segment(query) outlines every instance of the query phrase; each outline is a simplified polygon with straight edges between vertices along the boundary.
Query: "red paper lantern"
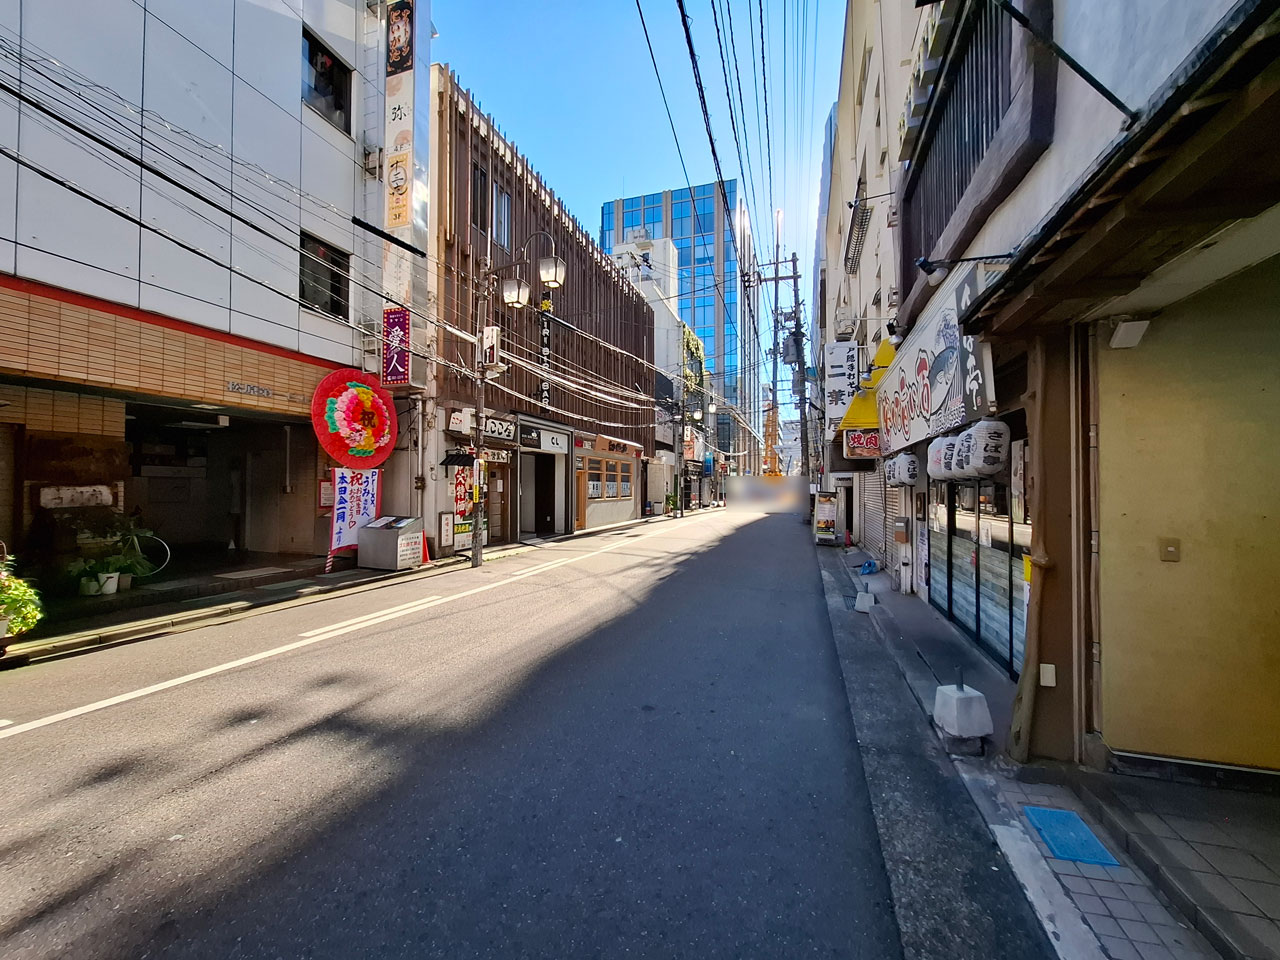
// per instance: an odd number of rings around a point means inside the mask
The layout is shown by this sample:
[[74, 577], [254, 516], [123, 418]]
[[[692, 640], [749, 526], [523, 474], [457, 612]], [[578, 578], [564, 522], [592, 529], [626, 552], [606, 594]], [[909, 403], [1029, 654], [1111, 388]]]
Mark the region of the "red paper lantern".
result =
[[392, 396], [380, 387], [374, 376], [352, 368], [344, 368], [329, 374], [318, 385], [312, 398], [311, 413], [313, 427], [324, 450], [342, 465], [354, 468], [374, 468], [382, 464], [389, 456], [394, 446], [397, 432], [396, 416]]

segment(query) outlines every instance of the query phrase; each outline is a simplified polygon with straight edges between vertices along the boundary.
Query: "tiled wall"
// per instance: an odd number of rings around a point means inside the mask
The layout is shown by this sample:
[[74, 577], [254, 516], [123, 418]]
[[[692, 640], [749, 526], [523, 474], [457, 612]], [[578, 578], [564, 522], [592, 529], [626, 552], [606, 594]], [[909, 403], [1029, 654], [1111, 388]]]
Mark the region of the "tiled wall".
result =
[[[138, 319], [64, 302], [20, 290], [0, 288], [0, 375], [6, 372], [75, 384], [82, 384], [227, 406], [308, 416], [311, 393], [330, 367], [263, 351]], [[107, 423], [102, 414], [98, 428], [81, 430], [75, 427], [40, 425], [30, 419], [14, 419], [16, 406], [0, 407], [0, 421], [25, 422], [31, 428], [97, 433]], [[57, 416], [58, 405], [30, 402], [24, 407], [26, 417]], [[269, 388], [271, 397], [228, 391], [228, 383], [240, 383]], [[118, 402], [79, 397], [86, 412], [98, 404]], [[27, 390], [28, 396], [62, 396], [56, 391]], [[20, 389], [0, 385], [0, 392]], [[69, 423], [65, 413], [59, 423]]]

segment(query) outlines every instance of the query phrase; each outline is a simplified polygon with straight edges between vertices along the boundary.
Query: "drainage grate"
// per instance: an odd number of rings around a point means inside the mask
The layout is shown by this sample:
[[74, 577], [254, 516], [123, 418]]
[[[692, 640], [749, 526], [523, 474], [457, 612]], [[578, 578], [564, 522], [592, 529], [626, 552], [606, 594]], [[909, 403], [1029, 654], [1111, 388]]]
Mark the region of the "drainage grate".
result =
[[849, 610], [856, 610], [856, 597], [854, 596], [844, 595], [843, 599], [846, 607]]

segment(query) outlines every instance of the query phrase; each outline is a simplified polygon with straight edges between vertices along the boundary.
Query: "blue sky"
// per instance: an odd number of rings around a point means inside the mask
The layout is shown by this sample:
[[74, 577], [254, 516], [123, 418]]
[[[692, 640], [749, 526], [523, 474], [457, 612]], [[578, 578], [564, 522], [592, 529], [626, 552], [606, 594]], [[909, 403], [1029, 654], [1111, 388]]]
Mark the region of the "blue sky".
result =
[[[439, 34], [432, 47], [432, 60], [448, 63], [509, 140], [523, 152], [581, 222], [598, 237], [601, 203], [614, 198], [678, 187], [684, 179], [633, 0], [540, 0], [536, 3], [507, 0], [435, 0], [431, 15]], [[800, 255], [802, 297], [808, 300], [824, 125], [837, 91], [844, 4], [836, 0], [765, 0], [765, 18], [774, 177], [774, 204], [784, 209], [783, 247]], [[715, 176], [676, 0], [641, 0], [692, 184], [712, 181]], [[732, 133], [710, 0], [686, 0], [724, 177], [742, 179]], [[758, 0], [730, 0], [742, 89], [747, 111], [744, 149], [755, 168], [755, 220], [769, 219], [764, 158], [758, 151], [756, 100], [761, 67], [752, 54], [752, 36], [759, 54]], [[772, 229], [756, 221], [754, 233], [762, 246], [771, 240]], [[728, 28], [725, 0], [716, 0], [726, 45]]]

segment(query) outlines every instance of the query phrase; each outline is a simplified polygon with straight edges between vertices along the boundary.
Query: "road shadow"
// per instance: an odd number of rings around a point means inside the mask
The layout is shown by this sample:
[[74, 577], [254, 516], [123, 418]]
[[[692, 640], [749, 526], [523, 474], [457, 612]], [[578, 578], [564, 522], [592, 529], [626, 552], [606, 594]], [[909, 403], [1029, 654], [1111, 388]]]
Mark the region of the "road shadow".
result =
[[[350, 644], [340, 668], [335, 650], [275, 663], [281, 686], [269, 702], [256, 693], [202, 722], [209, 755], [189, 758], [177, 796], [248, 804], [295, 779], [300, 813], [239, 824], [236, 836], [154, 837], [123, 847], [129, 858], [58, 887], [0, 938], [0, 954], [24, 957], [619, 957], [901, 957], [898, 933], [809, 533], [794, 516], [716, 516], [671, 531], [666, 555], [635, 537], [594, 563], [570, 564], [440, 610], [420, 627], [386, 623]], [[209, 850], [207, 863], [187, 852], [182, 877], [166, 881], [165, 856], [178, 842]], [[106, 764], [97, 775], [115, 781], [147, 767], [140, 749], [118, 770]]]

